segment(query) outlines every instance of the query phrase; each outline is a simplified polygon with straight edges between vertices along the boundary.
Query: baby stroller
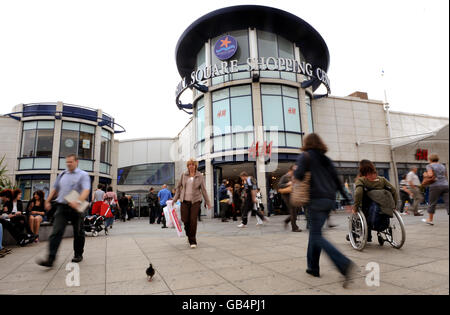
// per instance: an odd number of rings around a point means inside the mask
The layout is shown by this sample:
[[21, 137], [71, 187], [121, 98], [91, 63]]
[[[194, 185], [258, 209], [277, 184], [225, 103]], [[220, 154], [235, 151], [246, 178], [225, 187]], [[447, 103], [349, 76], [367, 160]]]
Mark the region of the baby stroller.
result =
[[103, 230], [105, 231], [105, 235], [108, 235], [108, 229], [105, 225], [106, 219], [112, 215], [110, 207], [107, 203], [101, 202], [95, 202], [92, 208], [92, 215], [84, 218], [84, 228], [87, 233], [91, 232], [94, 237], [98, 236], [99, 232]]
[[105, 229], [105, 235], [109, 234], [108, 233], [108, 232], [104, 225], [105, 218], [102, 216], [98, 215], [94, 215], [85, 217], [84, 222], [84, 228], [86, 233], [87, 233], [91, 232], [94, 237], [98, 236], [99, 232], [100, 232]]

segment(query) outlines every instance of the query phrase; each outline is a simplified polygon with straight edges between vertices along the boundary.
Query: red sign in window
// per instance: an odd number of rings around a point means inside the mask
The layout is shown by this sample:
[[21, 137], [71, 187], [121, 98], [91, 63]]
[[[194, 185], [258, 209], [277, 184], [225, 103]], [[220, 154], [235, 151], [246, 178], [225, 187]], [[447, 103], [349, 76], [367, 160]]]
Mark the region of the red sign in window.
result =
[[249, 149], [249, 153], [253, 158], [257, 157], [261, 155], [263, 156], [267, 156], [271, 157], [272, 147], [273, 141], [271, 141], [268, 145], [266, 141], [265, 140], [263, 146], [259, 146], [259, 142], [253, 142], [252, 146]]
[[290, 107], [289, 109], [288, 107], [288, 113], [291, 114], [295, 115], [296, 113], [296, 108], [294, 108]]
[[222, 110], [218, 112], [217, 116], [218, 118], [223, 117], [227, 116], [226, 115], [226, 110]]
[[415, 156], [416, 160], [421, 161], [423, 160], [426, 161], [428, 160], [428, 150], [424, 149], [417, 149]]

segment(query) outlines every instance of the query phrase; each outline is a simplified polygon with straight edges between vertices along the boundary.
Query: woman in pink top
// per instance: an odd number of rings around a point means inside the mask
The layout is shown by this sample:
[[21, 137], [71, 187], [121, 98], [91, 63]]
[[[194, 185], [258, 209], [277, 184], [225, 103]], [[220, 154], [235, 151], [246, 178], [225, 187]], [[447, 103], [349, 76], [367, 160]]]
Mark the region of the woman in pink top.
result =
[[[110, 205], [110, 209], [112, 213], [114, 213], [118, 207], [118, 199], [116, 194], [113, 190], [111, 186], [107, 187], [107, 191], [102, 199]], [[114, 222], [114, 216], [107, 218], [105, 223], [106, 227], [106, 228], [111, 227], [111, 229]]]

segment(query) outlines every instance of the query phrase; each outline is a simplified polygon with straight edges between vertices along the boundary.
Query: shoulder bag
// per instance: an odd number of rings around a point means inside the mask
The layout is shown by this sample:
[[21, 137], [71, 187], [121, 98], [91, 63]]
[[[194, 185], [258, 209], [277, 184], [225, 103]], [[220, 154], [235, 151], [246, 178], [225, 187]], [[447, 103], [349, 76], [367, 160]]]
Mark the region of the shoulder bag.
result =
[[311, 173], [309, 170], [309, 154], [306, 152], [304, 152], [306, 166], [306, 170], [303, 180], [297, 180], [293, 175], [292, 182], [292, 192], [290, 195], [290, 202], [293, 207], [300, 207], [305, 205], [309, 203], [310, 199], [310, 189]]

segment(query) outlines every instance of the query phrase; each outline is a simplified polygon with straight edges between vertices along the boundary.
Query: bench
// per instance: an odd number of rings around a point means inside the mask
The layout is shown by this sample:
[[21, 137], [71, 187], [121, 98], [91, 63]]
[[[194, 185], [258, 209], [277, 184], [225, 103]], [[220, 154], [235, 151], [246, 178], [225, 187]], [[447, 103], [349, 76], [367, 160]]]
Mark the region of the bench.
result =
[[[42, 222], [39, 231], [39, 240], [42, 241], [47, 241], [49, 238], [53, 229], [52, 223], [48, 222]], [[17, 243], [16, 241], [4, 227], [3, 229], [3, 245], [16, 245]], [[73, 236], [73, 229], [72, 227], [69, 223], [66, 227], [63, 237], [64, 238], [74, 237]]]

